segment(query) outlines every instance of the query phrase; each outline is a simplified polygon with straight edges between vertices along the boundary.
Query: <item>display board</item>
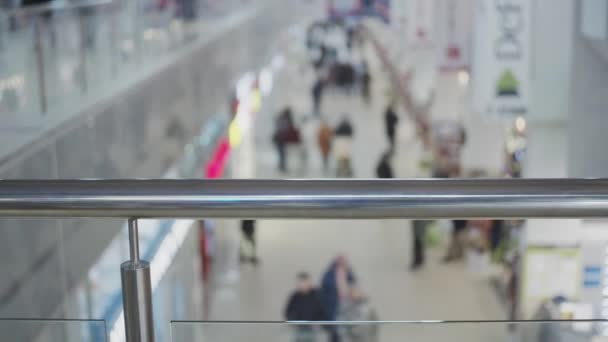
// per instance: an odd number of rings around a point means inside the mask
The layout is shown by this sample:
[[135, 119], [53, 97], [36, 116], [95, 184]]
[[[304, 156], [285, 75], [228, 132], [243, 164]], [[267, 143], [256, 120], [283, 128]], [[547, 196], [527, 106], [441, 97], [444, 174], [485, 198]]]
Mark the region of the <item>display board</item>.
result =
[[528, 306], [527, 314], [531, 314], [542, 301], [551, 299], [556, 296], [563, 296], [572, 301], [579, 298], [581, 290], [581, 256], [579, 247], [528, 247], [525, 252], [523, 268], [523, 289], [521, 302]]
[[528, 114], [530, 86], [530, 33], [531, 17], [530, 12], [531, 2], [527, 0], [476, 0], [474, 15], [473, 61], [472, 75], [473, 99], [474, 109], [480, 113], [493, 114], [504, 116], [519, 116]]

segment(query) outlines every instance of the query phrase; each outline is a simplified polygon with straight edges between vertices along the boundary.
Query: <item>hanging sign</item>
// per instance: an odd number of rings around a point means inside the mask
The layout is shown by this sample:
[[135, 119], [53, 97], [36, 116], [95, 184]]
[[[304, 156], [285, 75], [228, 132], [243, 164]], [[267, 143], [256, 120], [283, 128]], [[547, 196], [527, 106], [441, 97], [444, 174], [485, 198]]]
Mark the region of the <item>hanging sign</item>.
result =
[[468, 69], [470, 62], [470, 49], [472, 36], [473, 0], [437, 0], [435, 5], [436, 9], [435, 25], [436, 33], [437, 60], [441, 69]]
[[433, 39], [433, 33], [434, 1], [428, 0], [407, 0], [407, 20], [406, 24], [407, 30], [407, 36], [408, 44], [414, 47], [426, 47], [431, 46]]

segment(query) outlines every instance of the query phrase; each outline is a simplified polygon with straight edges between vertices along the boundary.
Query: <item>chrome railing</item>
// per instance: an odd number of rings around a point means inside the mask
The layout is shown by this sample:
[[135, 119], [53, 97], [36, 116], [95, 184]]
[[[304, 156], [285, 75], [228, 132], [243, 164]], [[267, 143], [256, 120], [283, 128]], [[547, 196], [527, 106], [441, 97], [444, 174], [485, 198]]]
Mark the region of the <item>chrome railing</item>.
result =
[[194, 218], [223, 217], [254, 218], [354, 218], [358, 219], [383, 218], [473, 218], [486, 217], [519, 218], [545, 217], [560, 218], [580, 218], [608, 216], [608, 179], [478, 179], [470, 180], [189, 180], [0, 180], [0, 217], [123, 217], [129, 219], [130, 260], [121, 265], [124, 313], [127, 341], [154, 341], [149, 263], [139, 258], [137, 218], [189, 217]]
[[599, 217], [608, 215], [608, 179], [510, 179], [430, 180], [5, 180], [0, 182], [0, 216], [77, 217], [194, 218], [227, 217], [250, 218], [456, 218], [489, 217], [503, 218], [546, 217]]

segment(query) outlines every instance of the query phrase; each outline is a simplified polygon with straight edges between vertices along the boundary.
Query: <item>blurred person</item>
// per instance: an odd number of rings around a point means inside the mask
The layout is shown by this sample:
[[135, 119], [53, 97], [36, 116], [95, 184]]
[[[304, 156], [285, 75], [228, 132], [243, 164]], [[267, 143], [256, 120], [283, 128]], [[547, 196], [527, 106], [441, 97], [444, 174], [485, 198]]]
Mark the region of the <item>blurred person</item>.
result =
[[393, 173], [393, 171], [390, 162], [391, 155], [390, 152], [385, 152], [382, 156], [378, 165], [376, 169], [376, 174], [378, 178], [386, 179], [389, 178], [394, 178]]
[[342, 157], [337, 160], [336, 175], [337, 178], [350, 178], [354, 177], [354, 173], [352, 168], [352, 164], [350, 158]]
[[324, 80], [320, 77], [318, 78], [317, 78], [313, 85], [311, 92], [313, 101], [313, 114], [318, 117], [320, 114], [320, 110], [323, 92], [325, 84]]
[[[377, 321], [378, 317], [375, 310], [372, 307], [367, 299], [358, 287], [351, 287], [348, 295], [340, 304], [337, 320], [341, 322], [364, 322]], [[376, 324], [345, 324], [337, 327], [339, 338], [341, 342], [374, 342], [378, 340], [378, 329]]]
[[[518, 305], [520, 297], [519, 290], [520, 279], [519, 275], [520, 265], [520, 258], [518, 252], [514, 252], [507, 260], [507, 264], [509, 271], [509, 276], [507, 284], [507, 288], [509, 309], [509, 314], [508, 319], [513, 321], [518, 319], [519, 317], [518, 311], [520, 310]], [[509, 327], [514, 330], [515, 326], [514, 325]]]
[[316, 21], [307, 27], [306, 36], [306, 45], [308, 49], [312, 49], [318, 47], [321, 41], [324, 34], [324, 30], [323, 26], [321, 22]]
[[424, 265], [425, 253], [425, 244], [426, 228], [430, 221], [424, 220], [413, 220], [412, 223], [413, 242], [412, 251], [412, 262], [410, 266], [410, 270], [414, 271], [418, 269]]
[[319, 148], [322, 158], [323, 163], [323, 167], [326, 172], [329, 167], [329, 154], [331, 149], [331, 145], [333, 136], [333, 132], [332, 128], [328, 125], [326, 120], [322, 118], [319, 128], [317, 137]]
[[339, 254], [329, 266], [323, 275], [321, 287], [321, 298], [324, 309], [328, 319], [332, 320], [336, 319], [337, 310], [341, 300], [349, 294], [349, 288], [356, 283], [356, 279], [346, 256]]
[[492, 224], [490, 232], [490, 249], [492, 253], [496, 253], [502, 243], [504, 236], [504, 220], [492, 220]]
[[327, 62], [329, 53], [328, 48], [325, 44], [321, 43], [319, 47], [318, 59], [313, 62], [313, 66], [316, 70], [320, 70]]
[[389, 141], [391, 150], [394, 149], [395, 143], [395, 139], [396, 129], [398, 122], [398, 117], [394, 110], [393, 105], [389, 105], [386, 110], [384, 116], [385, 122], [385, 126], [387, 137]]
[[351, 52], [352, 50], [354, 39], [355, 33], [355, 29], [354, 25], [351, 21], [347, 21], [346, 26], [346, 46], [348, 51]]
[[467, 221], [466, 243], [465, 244], [467, 248], [466, 255], [469, 268], [472, 272], [483, 274], [487, 272], [490, 262], [490, 258], [491, 244], [490, 237], [493, 221], [485, 219], [477, 219]]
[[275, 127], [275, 131], [273, 135], [273, 140], [277, 149], [279, 160], [279, 172], [287, 172], [287, 144], [292, 143], [299, 143], [300, 139], [299, 132], [294, 124], [292, 110], [287, 106], [276, 119]]
[[337, 163], [337, 177], [352, 177], [353, 173], [351, 159], [352, 141], [354, 132], [352, 125], [346, 115], [334, 131], [334, 152]]
[[[445, 255], [442, 260], [445, 263], [460, 260], [464, 257], [464, 247], [466, 240], [466, 236], [467, 220], [452, 220], [452, 231]], [[433, 178], [453, 178], [459, 176], [460, 168], [456, 166], [445, 168], [435, 168], [433, 171]]]
[[241, 231], [243, 239], [242, 239], [240, 251], [240, 258], [241, 262], [250, 262], [256, 265], [259, 261], [257, 255], [257, 251], [255, 237], [255, 228], [256, 220], [241, 220]]
[[[349, 289], [356, 283], [356, 279], [347, 259], [344, 255], [339, 255], [330, 265], [322, 277], [320, 296], [322, 304], [327, 320], [335, 321], [337, 317], [339, 307], [342, 302], [349, 294]], [[340, 340], [335, 326], [325, 326], [330, 338], [330, 342], [337, 342]]]
[[[314, 288], [310, 275], [304, 271], [297, 274], [297, 282], [296, 289], [289, 297], [284, 313], [284, 318], [288, 321], [320, 321], [325, 319], [323, 308], [320, 299], [318, 290]], [[315, 341], [316, 337], [314, 327], [310, 325], [295, 325], [295, 341], [302, 342]]]
[[290, 122], [289, 124], [290, 118], [289, 117], [290, 113], [289, 108], [285, 108], [279, 115], [275, 121], [275, 126], [274, 133], [272, 139], [276, 147], [279, 158], [279, 171], [284, 172], [287, 170], [286, 149], [287, 142], [285, 140], [285, 133], [289, 128]]
[[356, 80], [356, 71], [354, 67], [349, 63], [336, 62], [332, 67], [331, 71], [336, 85], [340, 87], [344, 90], [346, 94], [351, 94], [351, 92]]
[[351, 123], [347, 116], [348, 115], [344, 115], [342, 120], [335, 130], [335, 135], [338, 137], [352, 138], [354, 134], [353, 128]]
[[450, 240], [446, 254], [443, 259], [444, 262], [450, 262], [459, 260], [463, 258], [464, 254], [464, 248], [466, 237], [467, 220], [452, 220], [452, 232]]
[[361, 93], [363, 100], [367, 103], [369, 103], [371, 98], [371, 76], [367, 62], [364, 60], [361, 65]]

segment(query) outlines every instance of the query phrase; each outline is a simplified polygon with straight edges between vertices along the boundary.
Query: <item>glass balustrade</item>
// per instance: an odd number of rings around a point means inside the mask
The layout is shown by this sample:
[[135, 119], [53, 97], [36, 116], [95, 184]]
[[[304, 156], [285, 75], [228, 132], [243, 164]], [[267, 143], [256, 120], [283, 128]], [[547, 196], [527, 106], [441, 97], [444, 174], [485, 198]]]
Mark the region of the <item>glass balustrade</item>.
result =
[[162, 62], [166, 58], [193, 44], [196, 40], [212, 32], [219, 22], [246, 11], [248, 7], [257, 6], [262, 2], [193, 0], [188, 6], [179, 6], [174, 1], [135, 0], [131, 1], [98, 0], [85, 2], [76, 6], [29, 7], [0, 11], [0, 116], [5, 120], [4, 124], [36, 124], [44, 115], [60, 115], [74, 110], [85, 101], [100, 98], [108, 91]]
[[340, 341], [381, 342], [401, 341], [424, 342], [448, 341], [453, 342], [580, 342], [603, 341], [603, 331], [608, 321], [468, 321], [455, 322], [441, 321], [375, 322], [331, 322], [318, 324], [303, 322], [284, 323], [280, 322], [190, 322], [174, 321], [171, 326], [172, 342], [206, 341], [227, 342], [278, 342], [295, 341], [302, 342], [329, 341], [332, 334], [336, 335]]
[[0, 336], [3, 341], [23, 341], [46, 342], [107, 342], [105, 321], [101, 320], [61, 320], [17, 319], [0, 319]]

